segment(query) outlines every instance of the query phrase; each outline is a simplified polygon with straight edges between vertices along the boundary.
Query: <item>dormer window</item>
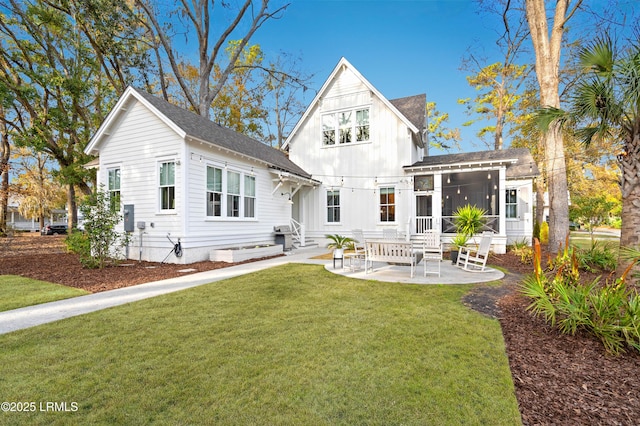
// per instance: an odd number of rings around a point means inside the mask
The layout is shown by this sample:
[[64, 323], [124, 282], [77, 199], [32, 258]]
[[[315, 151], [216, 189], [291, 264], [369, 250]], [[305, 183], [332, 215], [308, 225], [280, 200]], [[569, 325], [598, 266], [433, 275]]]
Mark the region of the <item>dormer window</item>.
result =
[[322, 116], [323, 146], [330, 146], [338, 144], [348, 144], [354, 142], [368, 142], [370, 137], [369, 124], [369, 108], [360, 108], [356, 109], [326, 114]]

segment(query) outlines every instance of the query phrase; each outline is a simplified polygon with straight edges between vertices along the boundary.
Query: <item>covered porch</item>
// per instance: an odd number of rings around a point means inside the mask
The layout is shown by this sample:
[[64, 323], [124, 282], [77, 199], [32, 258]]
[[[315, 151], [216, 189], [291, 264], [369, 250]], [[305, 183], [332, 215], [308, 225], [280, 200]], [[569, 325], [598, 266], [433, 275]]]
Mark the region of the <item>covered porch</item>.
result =
[[509, 149], [502, 151], [488, 151], [425, 157], [422, 161], [403, 168], [413, 181], [413, 204], [409, 210], [416, 214], [408, 219], [406, 232], [413, 239], [429, 231], [435, 230], [441, 234], [443, 243], [449, 243], [456, 233], [454, 221], [454, 214], [459, 207], [469, 204], [484, 209], [486, 222], [482, 231], [492, 231], [494, 235], [492, 250], [497, 253], [505, 253], [508, 241], [524, 236], [530, 236], [532, 231], [532, 178], [538, 175], [538, 171], [527, 149]]

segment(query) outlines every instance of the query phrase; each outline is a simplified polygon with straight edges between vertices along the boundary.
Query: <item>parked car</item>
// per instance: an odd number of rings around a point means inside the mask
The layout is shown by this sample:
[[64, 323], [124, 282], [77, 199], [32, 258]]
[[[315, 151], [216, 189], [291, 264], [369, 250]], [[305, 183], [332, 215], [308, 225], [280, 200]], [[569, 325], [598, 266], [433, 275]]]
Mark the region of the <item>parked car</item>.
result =
[[45, 225], [43, 229], [42, 227], [41, 234], [42, 235], [50, 235], [67, 234], [67, 225]]

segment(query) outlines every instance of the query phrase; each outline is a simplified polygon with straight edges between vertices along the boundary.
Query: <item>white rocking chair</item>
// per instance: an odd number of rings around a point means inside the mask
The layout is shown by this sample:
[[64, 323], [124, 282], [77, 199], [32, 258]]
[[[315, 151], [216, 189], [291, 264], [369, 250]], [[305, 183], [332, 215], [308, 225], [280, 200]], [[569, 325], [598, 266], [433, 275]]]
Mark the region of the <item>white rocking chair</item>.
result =
[[486, 231], [482, 234], [480, 243], [477, 248], [466, 247], [460, 247], [456, 265], [467, 271], [474, 272], [482, 272], [484, 271], [490, 248], [493, 234], [491, 231]]

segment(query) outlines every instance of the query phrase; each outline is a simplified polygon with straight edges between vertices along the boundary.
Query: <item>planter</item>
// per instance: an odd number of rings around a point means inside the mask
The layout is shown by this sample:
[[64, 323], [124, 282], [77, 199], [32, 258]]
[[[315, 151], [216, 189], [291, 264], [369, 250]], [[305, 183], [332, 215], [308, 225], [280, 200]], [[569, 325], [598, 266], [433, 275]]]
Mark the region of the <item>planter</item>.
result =
[[262, 246], [252, 246], [235, 248], [217, 249], [210, 251], [210, 261], [218, 261], [230, 263], [235, 263], [253, 259], [273, 256], [278, 255], [283, 253], [283, 245], [266, 245]]
[[336, 259], [342, 259], [344, 256], [344, 249], [342, 248], [335, 248], [333, 252], [333, 258]]
[[456, 250], [451, 250], [450, 253], [450, 258], [452, 262], [452, 263], [454, 266], [457, 262], [458, 252], [460, 251]]

